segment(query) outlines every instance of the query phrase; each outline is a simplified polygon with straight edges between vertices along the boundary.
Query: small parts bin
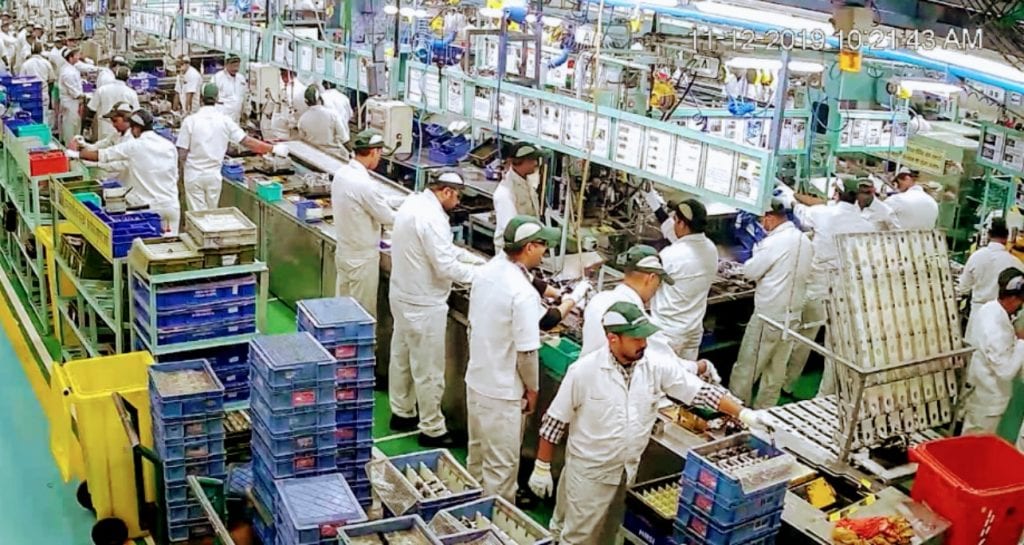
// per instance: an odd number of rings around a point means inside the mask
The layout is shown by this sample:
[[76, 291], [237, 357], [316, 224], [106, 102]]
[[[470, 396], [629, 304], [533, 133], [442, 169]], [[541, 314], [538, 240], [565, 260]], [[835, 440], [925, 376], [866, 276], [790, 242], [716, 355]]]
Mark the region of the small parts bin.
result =
[[30, 169], [30, 175], [35, 176], [64, 173], [69, 171], [69, 160], [63, 151], [55, 150], [56, 151], [30, 152], [28, 157]]

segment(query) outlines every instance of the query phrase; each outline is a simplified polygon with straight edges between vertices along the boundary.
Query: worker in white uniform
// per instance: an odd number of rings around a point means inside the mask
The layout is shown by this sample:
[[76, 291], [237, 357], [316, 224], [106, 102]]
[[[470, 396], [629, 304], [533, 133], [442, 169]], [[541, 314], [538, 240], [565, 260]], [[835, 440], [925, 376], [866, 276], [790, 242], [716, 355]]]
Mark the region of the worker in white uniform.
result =
[[1008, 251], [1007, 244], [1009, 236], [1009, 231], [1003, 218], [993, 218], [988, 233], [988, 244], [984, 247], [977, 250], [969, 257], [964, 267], [958, 282], [958, 291], [961, 296], [971, 295], [971, 306], [970, 311], [972, 316], [986, 303], [996, 299], [998, 292], [998, 275], [1004, 270], [1011, 267], [1024, 271], [1024, 263]]
[[529, 271], [539, 266], [548, 248], [556, 245], [561, 235], [557, 229], [546, 227], [531, 216], [515, 216], [506, 226], [504, 250], [477, 271], [469, 298], [469, 361], [465, 378], [469, 436], [467, 466], [470, 473], [482, 486], [486, 495], [498, 495], [511, 502], [515, 502], [522, 436], [526, 417], [535, 411], [539, 386], [540, 321], [545, 311], [540, 295], [532, 284]]
[[770, 419], [762, 412], [745, 408], [722, 387], [704, 382], [671, 360], [646, 351], [648, 338], [659, 330], [634, 303], [616, 302], [601, 318], [609, 345], [580, 358], [570, 367], [542, 421], [535, 467], [529, 481], [530, 488], [540, 497], [550, 496], [553, 486], [550, 463], [556, 446], [568, 434], [565, 463], [559, 482], [556, 509], [565, 515], [560, 519], [552, 519], [552, 531], [557, 541], [563, 545], [614, 543], [617, 530], [622, 521], [626, 489], [635, 482], [640, 459], [647, 446], [657, 415], [658, 402], [664, 394], [688, 404], [713, 409], [737, 418], [750, 428], [770, 429]]
[[114, 81], [96, 89], [88, 103], [88, 108], [93, 112], [98, 120], [97, 129], [97, 137], [101, 140], [113, 134], [115, 128], [106, 116], [116, 103], [127, 102], [135, 109], [139, 109], [139, 101], [137, 92], [128, 86], [129, 71], [128, 67], [118, 67]]
[[214, 75], [212, 80], [218, 88], [220, 100], [218, 107], [221, 111], [229, 116], [235, 123], [239, 123], [243, 112], [246, 99], [247, 87], [246, 79], [239, 73], [240, 59], [237, 55], [229, 55], [226, 60], [225, 67]]
[[130, 70], [127, 62], [125, 58], [116, 54], [109, 61], [107, 66], [103, 66], [98, 69], [96, 80], [96, 85], [97, 89], [117, 79], [115, 73], [115, 72], [120, 66]]
[[180, 207], [178, 199], [178, 179], [179, 173], [177, 153], [173, 144], [153, 131], [153, 115], [146, 110], [138, 110], [130, 115], [129, 121], [134, 139], [102, 150], [83, 149], [79, 152], [72, 149], [66, 152], [70, 158], [76, 158], [103, 163], [128, 161], [126, 187], [152, 211], [158, 213], [162, 219], [164, 233], [169, 236], [177, 236], [180, 217]]
[[493, 194], [493, 204], [495, 212], [495, 230], [494, 243], [497, 254], [504, 241], [504, 228], [515, 215], [524, 215], [541, 218], [541, 210], [537, 184], [535, 176], [538, 170], [542, 151], [531, 143], [521, 142], [513, 145], [508, 159], [509, 165], [501, 181]]
[[64, 65], [63, 50], [66, 46], [65, 37], [62, 35], [57, 35], [54, 39], [49, 50], [45, 51], [45, 56], [50, 63], [55, 73], [59, 73], [60, 69]]
[[[807, 282], [813, 255], [811, 240], [790, 221], [786, 204], [774, 198], [761, 220], [767, 236], [755, 245], [752, 256], [743, 265], [743, 276], [756, 284], [754, 298], [754, 310], [746, 327], [737, 358], [729, 382], [730, 390], [744, 403], [758, 409], [770, 408], [776, 405], [786, 378], [787, 366], [793, 346], [792, 338], [784, 339], [782, 331], [766, 324], [761, 315], [789, 327], [798, 327], [804, 305]], [[753, 386], [759, 383], [758, 394], [753, 398]]]
[[351, 160], [334, 174], [332, 186], [332, 204], [336, 230], [335, 264], [337, 272], [334, 296], [352, 296], [368, 312], [376, 318], [380, 268], [380, 243], [382, 226], [394, 225], [395, 215], [382, 190], [382, 184], [371, 177], [370, 172], [378, 166], [384, 145], [384, 136], [374, 129], [367, 129], [357, 135], [353, 144], [354, 154]]
[[44, 116], [44, 123], [50, 125], [51, 116], [49, 87], [56, 79], [55, 73], [50, 63], [42, 54], [42, 45], [38, 43], [33, 45], [32, 55], [22, 64], [19, 76], [28, 77], [35, 77], [43, 82], [42, 100]]
[[858, 194], [858, 206], [860, 207], [862, 216], [870, 223], [871, 223], [876, 231], [883, 231], [905, 229], [899, 223], [893, 211], [889, 205], [876, 197], [876, 191], [873, 183], [866, 183]]
[[[110, 135], [90, 145], [83, 136], [76, 137], [74, 144], [76, 149], [82, 149], [96, 151], [112, 147], [124, 142], [132, 140], [133, 138], [128, 119], [138, 108], [126, 102], [121, 102], [114, 105], [104, 118], [112, 124], [114, 130]], [[126, 181], [128, 174], [128, 161], [119, 160], [106, 163], [95, 163], [96, 166], [106, 172], [108, 176], [121, 181]], [[87, 166], [92, 166], [92, 162], [86, 161]]]
[[389, 378], [389, 398], [392, 415], [391, 427], [397, 431], [409, 431], [419, 428], [419, 443], [426, 447], [448, 447], [453, 444], [441, 408], [445, 384], [446, 334], [448, 318], [448, 300], [453, 282], [471, 283], [483, 259], [454, 244], [448, 213], [459, 205], [461, 191], [465, 185], [461, 175], [454, 171], [445, 171], [430, 180], [426, 189], [407, 198], [397, 211], [392, 236], [392, 271], [390, 277], [389, 296], [394, 325], [390, 351]]
[[333, 82], [325, 81], [322, 82], [323, 90], [321, 97], [324, 106], [332, 110], [337, 114], [342, 125], [346, 131], [346, 142], [348, 138], [349, 126], [353, 115], [353, 111], [349, 97], [345, 94], [338, 90]]
[[[813, 231], [812, 244], [813, 254], [806, 292], [806, 299], [800, 321], [800, 334], [814, 340], [827, 321], [827, 310], [825, 304], [830, 294], [829, 278], [835, 274], [839, 265], [838, 251], [835, 239], [836, 235], [876, 231], [875, 227], [863, 216], [858, 204], [858, 196], [861, 192], [874, 191], [871, 182], [864, 179], [848, 178], [841, 181], [842, 185], [837, 191], [838, 201], [832, 205], [826, 204], [811, 196], [787, 192], [781, 197], [787, 205], [792, 205], [795, 215], [803, 227]], [[792, 393], [810, 354], [810, 348], [801, 343], [793, 346], [788, 365], [786, 380], [783, 390], [787, 393]], [[834, 368], [830, 361], [825, 361], [825, 370], [819, 390], [819, 396], [834, 393]]]
[[200, 94], [202, 82], [202, 76], [196, 68], [191, 63], [190, 59], [186, 56], [179, 56], [176, 61], [177, 76], [175, 86], [175, 95], [176, 105], [180, 110], [184, 118], [199, 110], [201, 106], [200, 101]]
[[9, 20], [4, 20], [0, 25], [0, 53], [2, 53], [3, 61], [4, 65], [13, 70], [13, 61], [18, 45], [17, 37], [13, 34], [13, 30]]
[[62, 67], [59, 75], [60, 117], [60, 134], [62, 142], [66, 144], [72, 141], [74, 137], [81, 134], [83, 98], [85, 97], [81, 75], [74, 65], [79, 60], [80, 56], [78, 49], [66, 49], [64, 53], [66, 64]]
[[16, 44], [16, 48], [14, 62], [14, 68], [15, 72], [20, 72], [21, 67], [24, 62], [31, 54], [32, 49], [37, 40], [33, 34], [28, 34]]
[[674, 284], [662, 283], [652, 302], [652, 321], [664, 332], [673, 351], [684, 360], [697, 361], [703, 333], [703, 322], [706, 312], [709, 289], [717, 274], [718, 254], [714, 244], [706, 237], [707, 213], [703, 204], [694, 199], [688, 199], [677, 204], [672, 212], [674, 216], [674, 231], [679, 240], [662, 250], [660, 255], [666, 271], [674, 279]]
[[349, 138], [349, 130], [334, 111], [324, 106], [320, 96], [320, 91], [316, 85], [311, 85], [305, 89], [305, 103], [310, 107], [302, 115], [298, 122], [299, 135], [301, 140], [345, 161], [349, 160], [349, 152], [345, 146]]
[[183, 178], [188, 208], [193, 211], [199, 211], [217, 208], [223, 183], [221, 169], [229, 143], [240, 144], [256, 154], [273, 153], [280, 156], [287, 156], [289, 152], [286, 144], [272, 145], [246, 135], [236, 122], [216, 108], [218, 97], [218, 87], [212, 83], [206, 83], [201, 92], [203, 105], [197, 112], [183, 120], [176, 143], [179, 157], [184, 163]]
[[962, 434], [985, 433], [994, 433], [1007, 409], [1013, 390], [1013, 383], [1024, 366], [1024, 340], [1018, 339], [1011, 318], [1024, 306], [1024, 273], [1012, 266], [999, 272], [998, 279], [998, 294], [996, 299], [984, 303], [972, 317], [966, 333], [966, 341], [976, 348], [971, 357], [966, 378], [967, 392], [964, 397], [965, 413]]
[[901, 172], [895, 177], [895, 182], [898, 193], [887, 198], [885, 202], [891, 210], [898, 224], [902, 229], [915, 230], [930, 230], [935, 228], [939, 212], [939, 207], [937, 201], [925, 191], [923, 187], [917, 184], [914, 175], [910, 172]]

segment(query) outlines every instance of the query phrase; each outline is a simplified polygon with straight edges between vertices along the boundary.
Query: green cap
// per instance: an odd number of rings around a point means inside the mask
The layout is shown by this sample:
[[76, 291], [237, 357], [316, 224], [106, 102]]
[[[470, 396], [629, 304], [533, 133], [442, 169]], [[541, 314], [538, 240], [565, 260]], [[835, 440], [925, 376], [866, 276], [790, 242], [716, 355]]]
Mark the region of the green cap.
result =
[[240, 59], [241, 60], [239, 56], [234, 54], [229, 54], [226, 58], [225, 64], [228, 65], [238, 63], [240, 63]]
[[204, 84], [201, 90], [201, 97], [205, 99], [218, 99], [219, 95], [219, 89], [215, 83], [210, 82], [205, 84]]
[[526, 142], [519, 142], [513, 146], [510, 155], [511, 160], [512, 159], [539, 158], [543, 153], [541, 149], [530, 143]]
[[677, 215], [683, 219], [690, 225], [692, 230], [699, 233], [705, 230], [707, 222], [707, 212], [705, 206], [699, 201], [695, 199], [687, 199], [671, 206], [671, 208]]
[[530, 242], [539, 241], [551, 246], [557, 244], [560, 239], [561, 232], [554, 228], [544, 226], [541, 222], [532, 216], [524, 215], [518, 215], [511, 219], [505, 229], [504, 234], [505, 248], [513, 250], [520, 249]]
[[354, 150], [366, 149], [383, 148], [385, 143], [383, 135], [379, 131], [372, 129], [366, 129], [356, 135], [352, 145]]
[[605, 331], [633, 338], [647, 338], [659, 331], [659, 328], [650, 322], [646, 314], [636, 305], [632, 303], [620, 301], [612, 305], [604, 315], [602, 321]]
[[669, 285], [674, 285], [674, 280], [665, 270], [660, 257], [656, 249], [647, 245], [635, 245], [624, 252], [620, 254], [616, 257], [616, 264], [623, 268], [626, 272], [635, 271], [658, 274], [661, 277], [662, 281]]
[[320, 96], [318, 88], [314, 85], [309, 85], [306, 89], [304, 93], [304, 97], [306, 104], [311, 106], [317, 104], [320, 100]]
[[869, 187], [874, 187], [871, 181], [865, 178], [847, 177], [842, 180], [842, 185], [844, 192], [858, 192]]

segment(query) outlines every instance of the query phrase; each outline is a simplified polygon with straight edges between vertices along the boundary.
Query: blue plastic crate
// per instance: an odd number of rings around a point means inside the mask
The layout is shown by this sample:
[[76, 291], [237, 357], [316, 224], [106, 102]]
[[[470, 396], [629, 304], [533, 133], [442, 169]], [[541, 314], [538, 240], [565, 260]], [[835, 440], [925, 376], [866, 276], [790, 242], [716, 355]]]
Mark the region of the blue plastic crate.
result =
[[429, 521], [439, 510], [458, 505], [480, 498], [483, 492], [482, 488], [446, 449], [435, 449], [421, 452], [392, 457], [388, 459], [398, 470], [404, 474], [407, 466], [418, 470], [421, 463], [435, 473], [439, 473], [439, 465], [443, 463], [452, 469], [452, 473], [461, 479], [463, 491], [452, 494], [443, 498], [431, 499], [420, 499], [411, 512], [416, 512]]
[[361, 380], [372, 380], [375, 376], [375, 368], [376, 362], [375, 358], [364, 358], [366, 359], [344, 360], [338, 360], [336, 371], [336, 380], [340, 383]]
[[258, 391], [251, 391], [250, 396], [252, 412], [259, 415], [260, 421], [268, 427], [272, 432], [281, 433], [296, 429], [331, 425], [335, 420], [336, 405], [319, 405], [305, 408], [273, 411], [262, 397]]
[[169, 440], [155, 443], [155, 449], [165, 463], [183, 460], [196, 460], [225, 454], [224, 436], [219, 437], [213, 437], [183, 440]]
[[335, 422], [339, 425], [344, 425], [359, 421], [372, 420], [373, 414], [374, 400], [367, 401], [347, 402], [337, 404]]
[[372, 418], [371, 420], [359, 421], [337, 425], [335, 435], [338, 447], [342, 448], [364, 442], [368, 440], [372, 440]]
[[336, 364], [328, 352], [308, 333], [300, 332], [288, 334], [268, 336], [264, 335], [258, 336], [250, 342], [250, 362], [257, 375], [263, 377], [267, 385], [277, 388], [289, 387], [296, 384], [320, 381], [335, 380]]
[[343, 465], [339, 465], [337, 469], [339, 474], [345, 478], [348, 481], [354, 482], [360, 479], [366, 479], [367, 475], [365, 466], [365, 462], [363, 463], [348, 463]]
[[374, 397], [374, 393], [375, 379], [362, 380], [337, 383], [335, 399], [338, 403], [345, 403], [365, 401], [373, 401]]
[[[262, 421], [252, 427], [253, 433], [259, 435], [260, 438], [269, 449], [270, 454], [277, 456], [291, 455], [298, 452], [331, 448], [337, 448], [337, 443], [335, 437], [335, 430], [334, 426], [315, 427], [303, 429], [295, 429], [282, 433], [272, 433]], [[253, 414], [253, 419], [259, 419], [259, 415]]]
[[351, 360], [365, 360], [375, 357], [375, 340], [361, 340], [357, 341], [325, 342], [322, 346], [336, 359], [340, 361]]
[[165, 421], [157, 419], [153, 421], [153, 434], [155, 442], [170, 440], [180, 440], [215, 436], [224, 437], [223, 414], [217, 414], [213, 416], [206, 416], [189, 419]]
[[628, 509], [627, 508], [622, 525], [625, 529], [648, 545], [676, 545], [672, 529], [670, 523], [668, 533], [659, 532], [655, 525], [645, 516]]
[[[671, 545], [707, 545], [709, 542], [700, 538], [689, 532], [681, 531], [677, 530], [672, 537]], [[776, 545], [777, 533], [770, 533], [744, 542], [740, 545]]]
[[332, 448], [299, 452], [281, 456], [275, 456], [270, 452], [269, 448], [258, 434], [254, 434], [252, 440], [252, 446], [254, 458], [258, 458], [260, 463], [265, 465], [275, 480], [294, 477], [322, 474], [326, 472], [332, 472], [336, 470], [335, 454], [336, 450]]
[[248, 491], [252, 488], [254, 480], [252, 463], [231, 464], [228, 468], [228, 476], [226, 480], [226, 488], [228, 493], [240, 497], [247, 497]]
[[226, 459], [224, 455], [219, 455], [201, 459], [196, 459], [173, 461], [168, 461], [164, 463], [164, 479], [165, 483], [177, 484], [185, 481], [186, 477], [190, 475], [223, 479], [227, 477], [226, 463]]
[[213, 529], [211, 524], [204, 519], [196, 521], [189, 521], [168, 526], [167, 537], [168, 541], [173, 543], [180, 542], [188, 542], [198, 540], [213, 535]]
[[[719, 502], [730, 505], [743, 500], [750, 495], [775, 487], [789, 481], [789, 468], [787, 464], [792, 461], [792, 457], [749, 433], [744, 432], [691, 449], [687, 454], [683, 474], [684, 478], [696, 483], [710, 491]], [[773, 459], [784, 457], [786, 459], [761, 462], [767, 465], [774, 465], [773, 473], [778, 475], [776, 479], [764, 479], [756, 489], [745, 490], [738, 479], [721, 470], [705, 456], [720, 450], [743, 445], [756, 450], [759, 455]]]
[[277, 482], [277, 490], [282, 508], [277, 511], [283, 524], [277, 529], [281, 539], [297, 545], [318, 545], [327, 539], [331, 543], [336, 543], [338, 527], [365, 522], [367, 518], [352, 491], [344, 478], [337, 474], [281, 481]]
[[269, 507], [269, 510], [272, 514], [276, 508], [276, 495], [275, 480], [260, 459], [254, 458], [252, 463], [253, 471], [253, 493], [256, 500]]
[[423, 536], [423, 541], [435, 545], [441, 545], [439, 540], [428, 528], [422, 517], [413, 515], [393, 518], [366, 523], [349, 525], [339, 529], [340, 541], [341, 545], [351, 545], [353, 539], [365, 536], [374, 536], [380, 534], [386, 534], [394, 532], [403, 532], [411, 530], [415, 530]]
[[372, 502], [372, 486], [368, 481], [364, 483], [358, 483], [350, 485], [350, 487], [362, 507], [368, 507]]
[[354, 298], [348, 297], [325, 298], [301, 300], [297, 302], [296, 314], [299, 331], [308, 331], [321, 343], [333, 343], [355, 341], [375, 341], [375, 320]]
[[688, 534], [710, 545], [736, 545], [745, 544], [749, 541], [776, 534], [781, 527], [782, 509], [777, 511], [738, 525], [728, 528], [724, 528], [715, 524], [708, 519], [690, 511], [685, 505], [681, 504], [680, 512], [674, 527], [677, 539], [683, 535]]
[[[233, 321], [224, 321], [197, 327], [188, 326], [173, 328], [165, 328], [156, 332], [157, 344], [161, 346], [243, 335], [256, 332], [256, 319], [252, 318]], [[142, 322], [140, 316], [136, 315], [134, 325], [140, 334], [148, 341], [152, 334], [147, 324]]]
[[181, 480], [174, 482], [165, 482], [164, 492], [167, 502], [179, 502], [186, 501], [191, 495], [191, 489], [185, 481]]
[[205, 512], [198, 500], [185, 502], [166, 505], [167, 520], [170, 525], [192, 521], [200, 521], [205, 520]]
[[[183, 327], [192, 327], [217, 323], [226, 320], [232, 321], [244, 318], [256, 318], [256, 298], [248, 298], [242, 300], [205, 304], [176, 309], [157, 311], [155, 321], [158, 329]], [[149, 319], [152, 315], [148, 300], [142, 298], [136, 293], [134, 297], [134, 301], [136, 312], [142, 315], [142, 323], [149, 323]]]
[[244, 401], [250, 399], [250, 388], [246, 385], [241, 387], [227, 388], [225, 391], [225, 403], [230, 403]]
[[181, 361], [193, 359], [204, 359], [208, 361], [215, 372], [221, 377], [222, 368], [234, 368], [238, 366], [248, 366], [249, 358], [249, 347], [248, 342], [217, 347], [176, 353], [160, 357], [160, 361]]
[[[191, 417], [199, 417], [223, 411], [224, 388], [205, 360], [192, 360], [194, 361], [155, 364], [149, 368], [149, 388], [153, 412], [157, 419], [179, 419]], [[170, 382], [173, 375], [187, 372], [199, 372], [206, 376], [202, 379], [209, 383], [200, 390], [192, 391], [176, 389]], [[168, 380], [154, 378], [167, 374]]]
[[682, 482], [682, 488], [680, 496], [680, 504], [705, 517], [722, 527], [728, 527], [743, 523], [778, 510], [782, 508], [787, 487], [787, 483], [781, 483], [773, 487], [748, 496], [738, 502], [728, 503], [716, 498], [714, 493], [694, 482], [684, 478]]
[[[186, 282], [170, 284], [160, 284], [156, 294], [156, 311], [170, 310], [192, 306], [220, 302], [244, 300], [257, 296], [257, 286], [255, 274], [249, 274], [235, 277], [222, 278], [207, 282]], [[149, 300], [150, 288], [143, 280], [136, 276], [132, 280], [133, 290], [145, 300]]]
[[356, 442], [353, 446], [344, 446], [338, 448], [336, 459], [339, 466], [342, 464], [365, 460], [364, 463], [368, 462], [372, 456], [372, 441]]
[[276, 532], [274, 526], [263, 521], [259, 514], [254, 513], [252, 520], [253, 531], [261, 545], [276, 545]]
[[221, 367], [213, 367], [214, 371], [224, 386], [226, 390], [239, 387], [250, 387], [249, 377], [250, 367], [248, 363], [242, 363], [237, 365]]
[[251, 388], [259, 392], [264, 401], [268, 404], [271, 410], [284, 410], [328, 404], [334, 404], [335, 388], [335, 380], [329, 380], [275, 388], [268, 385], [259, 372], [251, 374]]

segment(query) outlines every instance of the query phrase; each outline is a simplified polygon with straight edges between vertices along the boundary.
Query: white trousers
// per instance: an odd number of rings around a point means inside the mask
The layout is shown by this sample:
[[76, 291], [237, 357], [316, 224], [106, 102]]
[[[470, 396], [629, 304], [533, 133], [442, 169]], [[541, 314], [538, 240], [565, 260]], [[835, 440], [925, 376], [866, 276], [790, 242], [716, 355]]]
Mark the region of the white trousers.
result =
[[219, 207], [219, 201], [223, 182], [219, 173], [215, 174], [205, 174], [184, 182], [187, 206], [190, 211], [200, 211], [214, 209]]
[[[826, 309], [823, 301], [807, 299], [802, 312], [800, 334], [812, 340], [816, 338], [820, 330], [824, 325], [827, 319]], [[803, 343], [795, 343], [792, 348], [786, 373], [785, 388], [788, 392], [793, 392], [798, 381], [803, 372], [810, 354], [811, 349]], [[828, 374], [828, 363], [826, 363], [826, 374]], [[823, 377], [822, 386], [825, 382]]]
[[[729, 387], [734, 394], [747, 405], [759, 409], [774, 407], [778, 402], [783, 384], [786, 378], [787, 366], [793, 346], [793, 340], [783, 340], [783, 332], [767, 325], [758, 315], [756, 307], [744, 334], [736, 363], [730, 376]], [[754, 384], [760, 382], [757, 396], [751, 406]]]
[[618, 485], [606, 484], [587, 478], [577, 470], [571, 458], [567, 458], [558, 483], [556, 505], [549, 527], [556, 541], [561, 545], [611, 545], [616, 543], [618, 530], [624, 518], [626, 490], [631, 483], [627, 482], [625, 470]]
[[336, 271], [335, 296], [351, 296], [368, 312], [376, 318], [377, 314], [377, 303], [380, 269], [380, 261], [379, 252], [371, 259], [335, 259]]
[[405, 418], [411, 418], [419, 414], [419, 430], [425, 435], [435, 437], [446, 434], [447, 430], [441, 407], [445, 385], [446, 336], [448, 305], [422, 306], [412, 305], [391, 299], [390, 303], [394, 324], [390, 350], [389, 375], [389, 395], [392, 414]]
[[164, 234], [164, 236], [170, 237], [177, 236], [179, 232], [180, 214], [180, 210], [177, 206], [169, 207], [163, 207], [159, 208], [150, 206], [150, 211], [159, 214], [161, 217]]
[[81, 127], [82, 123], [80, 109], [81, 101], [68, 101], [62, 100], [60, 103], [60, 134], [62, 142], [66, 145], [76, 136], [81, 135]]
[[703, 327], [696, 330], [681, 334], [673, 333], [666, 333], [669, 345], [676, 354], [680, 357], [687, 360], [694, 361], [698, 360], [700, 345], [703, 338]]
[[979, 395], [976, 390], [970, 388], [965, 395], [964, 402], [964, 415], [961, 435], [995, 433], [1009, 405], [1010, 399], [1001, 399], [997, 396], [988, 397]]
[[466, 393], [468, 420], [468, 445], [467, 468], [471, 475], [482, 484], [485, 495], [496, 495], [514, 503], [518, 485], [518, 475], [523, 433], [525, 421], [523, 417], [521, 400], [501, 400], [482, 395], [467, 386]]

